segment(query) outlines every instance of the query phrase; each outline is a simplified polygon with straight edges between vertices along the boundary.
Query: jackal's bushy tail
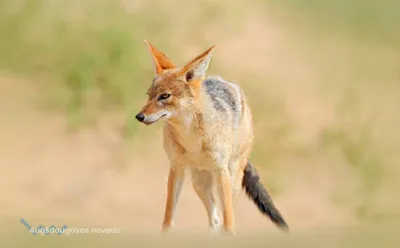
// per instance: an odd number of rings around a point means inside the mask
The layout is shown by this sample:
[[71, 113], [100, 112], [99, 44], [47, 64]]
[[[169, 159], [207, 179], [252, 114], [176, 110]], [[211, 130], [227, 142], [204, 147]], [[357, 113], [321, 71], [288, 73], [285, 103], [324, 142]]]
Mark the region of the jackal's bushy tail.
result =
[[284, 231], [288, 231], [288, 226], [279, 211], [275, 206], [269, 194], [265, 188], [260, 180], [257, 170], [253, 167], [249, 160], [244, 171], [244, 175], [242, 183], [242, 187], [245, 189], [246, 193], [251, 200], [256, 204], [258, 208], [261, 212], [269, 217], [278, 227]]

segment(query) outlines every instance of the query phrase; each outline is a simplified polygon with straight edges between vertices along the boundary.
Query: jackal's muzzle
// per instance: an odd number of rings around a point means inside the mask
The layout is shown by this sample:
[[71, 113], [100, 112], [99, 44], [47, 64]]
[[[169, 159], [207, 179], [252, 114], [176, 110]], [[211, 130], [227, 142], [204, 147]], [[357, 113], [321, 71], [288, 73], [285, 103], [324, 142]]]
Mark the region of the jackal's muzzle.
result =
[[135, 117], [139, 122], [143, 122], [145, 120], [145, 116], [141, 113], [138, 113]]
[[149, 114], [151, 115], [145, 115], [141, 112], [136, 115], [135, 117], [138, 121], [147, 125], [153, 124], [154, 123], [161, 119], [168, 118], [170, 117], [170, 113], [167, 111], [158, 111], [160, 112]]

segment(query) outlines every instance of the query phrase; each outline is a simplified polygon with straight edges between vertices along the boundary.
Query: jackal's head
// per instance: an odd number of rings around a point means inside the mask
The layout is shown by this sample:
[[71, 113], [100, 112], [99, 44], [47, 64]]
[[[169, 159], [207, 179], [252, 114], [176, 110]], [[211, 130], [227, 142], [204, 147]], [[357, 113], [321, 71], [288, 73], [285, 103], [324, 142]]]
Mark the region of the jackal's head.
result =
[[148, 100], [140, 112], [136, 116], [137, 120], [147, 125], [152, 124], [159, 120], [172, 118], [180, 115], [184, 111], [193, 108], [197, 98], [202, 82], [204, 79], [212, 54], [213, 46], [192, 60], [182, 68], [177, 68], [171, 60], [163, 53], [158, 50], [149, 42], [145, 41], [151, 53], [156, 70], [156, 74], [148, 91]]

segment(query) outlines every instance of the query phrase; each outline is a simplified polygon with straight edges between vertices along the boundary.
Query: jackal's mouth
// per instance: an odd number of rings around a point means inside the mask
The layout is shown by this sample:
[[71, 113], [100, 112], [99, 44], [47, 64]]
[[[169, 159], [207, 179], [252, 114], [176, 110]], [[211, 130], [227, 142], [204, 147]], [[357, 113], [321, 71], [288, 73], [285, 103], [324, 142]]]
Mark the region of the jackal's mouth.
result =
[[150, 120], [148, 121], [147, 120], [143, 121], [144, 124], [148, 126], [149, 125], [151, 125], [158, 121], [159, 120]]
[[167, 118], [167, 113], [162, 114], [160, 117], [158, 117], [160, 118], [147, 120], [145, 119], [143, 122], [144, 124], [148, 126], [149, 125], [151, 125], [160, 120], [165, 118], [166, 116]]

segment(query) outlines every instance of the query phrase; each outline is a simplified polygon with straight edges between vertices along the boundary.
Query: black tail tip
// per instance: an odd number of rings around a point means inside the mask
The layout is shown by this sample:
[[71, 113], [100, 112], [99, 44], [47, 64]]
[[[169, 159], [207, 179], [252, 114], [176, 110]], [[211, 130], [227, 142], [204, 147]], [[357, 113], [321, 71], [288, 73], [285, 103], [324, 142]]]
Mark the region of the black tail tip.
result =
[[277, 224], [278, 228], [285, 233], [289, 233], [290, 232], [289, 227], [284, 221], [283, 223], [281, 223]]
[[271, 218], [271, 219], [276, 226], [282, 231], [288, 233], [289, 231], [289, 227], [287, 223], [285, 221], [282, 216], [278, 215], [280, 216], [277, 218]]

